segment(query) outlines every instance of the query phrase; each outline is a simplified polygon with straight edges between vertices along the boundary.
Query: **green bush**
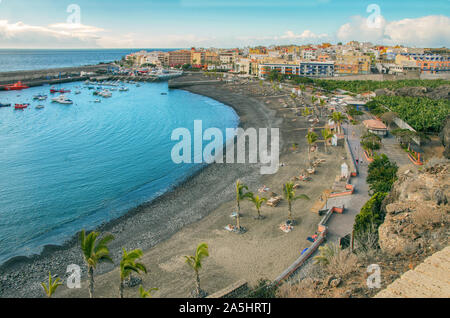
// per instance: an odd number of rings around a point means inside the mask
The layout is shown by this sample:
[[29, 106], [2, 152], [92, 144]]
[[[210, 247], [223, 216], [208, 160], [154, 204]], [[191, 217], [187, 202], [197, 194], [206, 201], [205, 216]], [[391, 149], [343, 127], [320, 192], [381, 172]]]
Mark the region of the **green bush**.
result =
[[379, 192], [385, 193], [390, 192], [393, 184], [397, 179], [397, 175], [398, 167], [395, 162], [391, 162], [385, 154], [384, 154], [374, 156], [374, 161], [369, 165], [368, 170], [368, 176], [366, 181], [369, 185], [369, 188], [372, 194]]
[[378, 229], [378, 228], [384, 221], [385, 215], [381, 208], [382, 203], [384, 199], [387, 195], [387, 193], [378, 192], [372, 196], [370, 200], [363, 206], [359, 214], [356, 216], [354, 226], [355, 236], [362, 233], [367, 232]]

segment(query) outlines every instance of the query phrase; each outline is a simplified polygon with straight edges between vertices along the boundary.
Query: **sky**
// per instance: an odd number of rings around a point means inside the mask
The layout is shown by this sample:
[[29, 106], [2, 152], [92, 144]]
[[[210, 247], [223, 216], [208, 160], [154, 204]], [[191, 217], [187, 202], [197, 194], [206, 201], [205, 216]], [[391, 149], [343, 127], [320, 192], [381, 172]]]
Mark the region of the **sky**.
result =
[[108, 0], [0, 0], [0, 48], [144, 48], [237, 47], [279, 44], [313, 44], [325, 42], [335, 43], [356, 40], [388, 45], [403, 45], [417, 47], [450, 47], [450, 0], [429, 0], [425, 1], [409, 0], [294, 0]]

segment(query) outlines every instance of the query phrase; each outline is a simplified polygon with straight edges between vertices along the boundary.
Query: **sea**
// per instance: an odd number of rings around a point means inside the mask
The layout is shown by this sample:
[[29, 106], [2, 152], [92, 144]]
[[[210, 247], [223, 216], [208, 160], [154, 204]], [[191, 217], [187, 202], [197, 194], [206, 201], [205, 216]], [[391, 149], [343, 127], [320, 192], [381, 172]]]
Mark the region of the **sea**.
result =
[[106, 63], [116, 61], [129, 54], [143, 50], [149, 51], [169, 51], [174, 49], [156, 49], [85, 49], [73, 50], [66, 49], [54, 50], [42, 49], [38, 50], [34, 49], [0, 49], [0, 72], [27, 70], [34, 70], [65, 67], [72, 67], [88, 65], [95, 65], [101, 63]]
[[[160, 196], [202, 168], [205, 164], [175, 164], [171, 156], [172, 149], [178, 141], [170, 139], [175, 128], [187, 128], [193, 137], [194, 120], [202, 120], [203, 128], [217, 127], [225, 134], [225, 129], [238, 127], [239, 117], [231, 107], [209, 98], [181, 90], [170, 90], [166, 82], [140, 84], [122, 84], [130, 89], [123, 92], [115, 90], [110, 98], [95, 97], [92, 90], [82, 82], [59, 84], [57, 88], [72, 91], [64, 95], [74, 101], [70, 106], [51, 102], [50, 86], [35, 87], [20, 91], [0, 91], [0, 103], [12, 103], [12, 107], [0, 107], [0, 263], [16, 256], [28, 256], [39, 253], [45, 245], [61, 245], [84, 227], [88, 230], [121, 216], [132, 208]], [[25, 110], [14, 110], [14, 103], [31, 103]], [[46, 101], [35, 101], [32, 97], [39, 94], [49, 95]], [[54, 65], [49, 61], [43, 64], [58, 68], [64, 64]], [[192, 157], [196, 153], [192, 143]], [[71, 61], [72, 65], [85, 63]], [[43, 109], [37, 109], [36, 105], [43, 105]], [[94, 102], [98, 98], [101, 102]]]

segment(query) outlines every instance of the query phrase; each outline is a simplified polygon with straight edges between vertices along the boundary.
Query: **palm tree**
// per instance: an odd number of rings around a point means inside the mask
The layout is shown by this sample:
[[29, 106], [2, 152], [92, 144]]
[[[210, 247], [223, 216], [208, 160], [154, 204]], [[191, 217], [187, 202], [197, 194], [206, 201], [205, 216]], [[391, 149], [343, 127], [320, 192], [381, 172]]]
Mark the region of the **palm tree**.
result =
[[186, 260], [186, 263], [194, 270], [196, 277], [196, 293], [197, 297], [200, 297], [202, 292], [201, 290], [200, 283], [199, 271], [202, 267], [202, 261], [204, 258], [209, 256], [208, 247], [207, 243], [202, 243], [198, 245], [194, 256], [185, 256]]
[[248, 191], [248, 187], [240, 182], [240, 180], [237, 180], [236, 185], [236, 202], [237, 206], [236, 225], [238, 230], [241, 230], [240, 223], [240, 201], [245, 199], [246, 198], [250, 198], [253, 194], [250, 192], [244, 192], [244, 189]]
[[327, 145], [330, 139], [333, 138], [334, 134], [332, 133], [330, 129], [324, 129], [320, 131], [324, 140], [325, 151], [327, 151]]
[[120, 263], [120, 285], [119, 292], [120, 298], [123, 298], [124, 281], [131, 276], [132, 272], [140, 273], [141, 272], [147, 273], [147, 269], [145, 265], [136, 261], [142, 257], [143, 253], [141, 249], [135, 249], [128, 253], [124, 248], [123, 253], [122, 259]]
[[324, 246], [320, 246], [319, 249], [320, 254], [314, 257], [315, 263], [315, 264], [328, 265], [330, 262], [331, 257], [332, 257], [336, 254], [337, 254], [339, 247], [335, 244], [325, 244]]
[[103, 261], [107, 261], [113, 263], [112, 259], [109, 255], [109, 250], [107, 244], [114, 239], [113, 235], [109, 234], [104, 237], [98, 242], [96, 241], [100, 234], [99, 232], [92, 232], [86, 236], [84, 228], [80, 234], [80, 238], [81, 248], [85, 262], [88, 268], [89, 286], [89, 292], [90, 298], [93, 298], [94, 288], [94, 270], [99, 262]]
[[60, 278], [55, 278], [57, 279], [53, 280], [54, 279], [51, 274], [51, 272], [49, 272], [48, 286], [44, 283], [40, 283], [43, 288], [48, 298], [51, 298], [53, 294], [54, 294], [56, 290], [62, 283], [60, 282]]
[[284, 196], [285, 198], [288, 202], [288, 210], [289, 214], [288, 216], [288, 220], [292, 223], [293, 220], [292, 215], [292, 202], [301, 199], [309, 200], [309, 198], [307, 195], [303, 194], [296, 196], [294, 188], [294, 184], [291, 182], [289, 182], [284, 185]]
[[143, 287], [144, 286], [140, 285], [139, 292], [141, 298], [149, 298], [153, 295], [151, 295], [153, 291], [156, 291], [160, 289], [156, 288], [152, 288], [146, 291]]
[[345, 118], [343, 114], [340, 112], [333, 112], [331, 116], [330, 117], [331, 120], [337, 125], [338, 129], [338, 134], [341, 134], [341, 125]]
[[262, 217], [260, 211], [262, 203], [266, 201], [267, 201], [267, 199], [263, 197], [259, 197], [258, 195], [254, 196], [252, 192], [252, 196], [250, 197], [249, 198], [250, 201], [254, 203], [256, 209], [258, 214], [258, 217], [256, 218], [261, 219]]
[[310, 152], [311, 154], [311, 148], [317, 141], [318, 137], [316, 133], [312, 132], [308, 132], [308, 134], [306, 135], [308, 146], [309, 144], [308, 151], [308, 155], [309, 161], [311, 164], [311, 157]]

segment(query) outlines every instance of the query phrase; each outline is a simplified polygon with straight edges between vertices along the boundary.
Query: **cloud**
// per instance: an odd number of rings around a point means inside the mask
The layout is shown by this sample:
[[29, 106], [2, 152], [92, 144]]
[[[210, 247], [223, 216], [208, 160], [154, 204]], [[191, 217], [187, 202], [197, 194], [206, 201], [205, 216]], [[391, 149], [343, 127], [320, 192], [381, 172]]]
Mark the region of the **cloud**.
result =
[[279, 37], [282, 39], [294, 39], [307, 40], [311, 40], [327, 38], [329, 36], [326, 34], [317, 34], [309, 30], [302, 31], [304, 32], [300, 34], [295, 34], [294, 32], [289, 30], [290, 31], [285, 31], [287, 32], [283, 35]]
[[99, 28], [78, 24], [56, 24], [48, 26], [36, 26], [28, 25], [22, 22], [10, 23], [6, 20], [0, 20], [0, 47], [9, 48], [7, 47], [22, 48], [52, 48], [97, 47], [96, 41], [100, 38], [97, 33], [104, 30]]
[[441, 15], [437, 16], [428, 16], [410, 19], [404, 19], [396, 21], [387, 21], [380, 15], [377, 27], [374, 27], [367, 18], [359, 16], [352, 17], [350, 22], [341, 26], [337, 32], [337, 39], [341, 41], [348, 41], [352, 40], [363, 41], [392, 45], [398, 44], [402, 45], [424, 47], [432, 47], [449, 46], [450, 42], [450, 18]]

